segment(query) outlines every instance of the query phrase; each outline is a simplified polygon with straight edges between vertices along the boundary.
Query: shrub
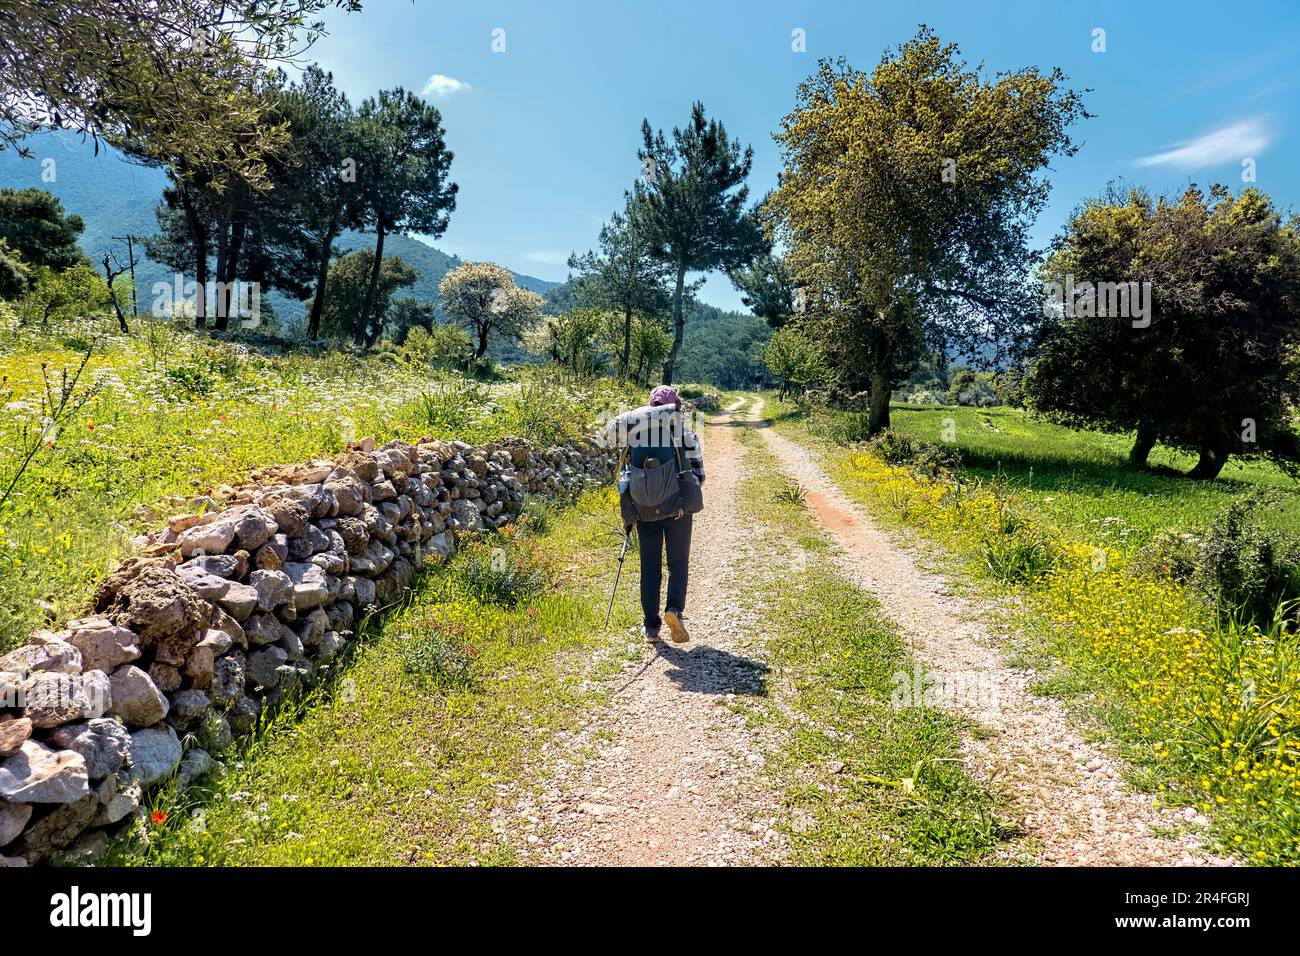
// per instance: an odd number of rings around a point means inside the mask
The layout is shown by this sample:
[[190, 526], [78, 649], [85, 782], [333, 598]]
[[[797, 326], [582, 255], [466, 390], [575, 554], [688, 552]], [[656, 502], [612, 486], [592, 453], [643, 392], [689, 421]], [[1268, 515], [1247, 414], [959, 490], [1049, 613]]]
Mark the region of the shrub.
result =
[[1196, 572], [1202, 545], [1202, 540], [1195, 535], [1175, 529], [1166, 529], [1157, 533], [1135, 556], [1132, 568], [1135, 573], [1166, 578], [1180, 585], [1188, 585]]
[[1011, 583], [1028, 583], [1034, 581], [1051, 570], [1058, 562], [1059, 550], [1048, 535], [1029, 527], [1022, 531], [1009, 535], [989, 536], [984, 539], [984, 558], [987, 568], [997, 579]]
[[426, 679], [436, 686], [444, 688], [470, 688], [474, 683], [471, 650], [435, 627], [418, 635], [405, 634], [401, 636], [400, 657], [403, 669], [406, 673]]
[[985, 372], [979, 372], [963, 366], [954, 370], [950, 380], [947, 396], [949, 404], [973, 407], [989, 407], [997, 405], [999, 400], [992, 384], [992, 376]]
[[165, 377], [171, 387], [173, 394], [179, 398], [191, 398], [209, 395], [215, 389], [215, 380], [203, 366], [192, 364], [168, 369], [165, 373]]
[[462, 559], [460, 578], [466, 590], [481, 602], [512, 608], [541, 591], [546, 585], [545, 573], [540, 567], [526, 563], [503, 548], [481, 545], [466, 550]]
[[435, 325], [431, 331], [419, 325], [409, 328], [404, 341], [399, 345], [389, 340], [382, 341], [377, 348], [378, 352], [410, 367], [452, 370], [464, 369], [471, 357], [473, 351], [469, 335], [459, 326], [448, 324]]
[[[867, 447], [889, 465], [905, 465], [918, 471], [932, 476], [955, 469], [960, 465], [960, 456], [955, 449], [931, 442], [891, 429], [885, 429], [867, 441]], [[865, 416], [853, 416], [855, 420], [859, 418], [865, 420]]]
[[1271, 621], [1279, 605], [1300, 598], [1300, 543], [1282, 532], [1261, 525], [1256, 515], [1279, 502], [1275, 493], [1251, 494], [1232, 503], [1215, 517], [1201, 545], [1192, 579], [1193, 586], [1208, 598], [1224, 617], [1239, 613], [1245, 621], [1266, 624]]

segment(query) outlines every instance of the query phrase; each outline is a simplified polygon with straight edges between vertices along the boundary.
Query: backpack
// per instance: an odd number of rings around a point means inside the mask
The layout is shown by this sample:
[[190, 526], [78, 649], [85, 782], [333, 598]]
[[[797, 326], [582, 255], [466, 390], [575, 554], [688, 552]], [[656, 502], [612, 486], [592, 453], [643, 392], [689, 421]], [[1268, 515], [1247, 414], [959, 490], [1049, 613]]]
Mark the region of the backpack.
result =
[[625, 527], [639, 521], [653, 522], [699, 512], [703, 507], [702, 489], [696, 476], [683, 460], [680, 446], [674, 446], [674, 461], [658, 463], [651, 467], [637, 467], [632, 465], [626, 448], [621, 459], [621, 471], [618, 483], [621, 517]]

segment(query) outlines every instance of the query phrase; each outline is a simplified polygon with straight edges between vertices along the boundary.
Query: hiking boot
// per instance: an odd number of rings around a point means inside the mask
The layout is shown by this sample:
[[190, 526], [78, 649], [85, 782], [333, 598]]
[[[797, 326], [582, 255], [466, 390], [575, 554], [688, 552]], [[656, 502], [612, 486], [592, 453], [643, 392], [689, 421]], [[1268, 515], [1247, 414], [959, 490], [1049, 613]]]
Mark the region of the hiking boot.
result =
[[660, 639], [660, 629], [657, 627], [651, 627], [643, 625], [642, 631], [645, 642], [652, 645], [657, 643]]
[[671, 638], [674, 643], [683, 643], [688, 642], [690, 638], [679, 612], [669, 609], [664, 614], [664, 622], [670, 632]]

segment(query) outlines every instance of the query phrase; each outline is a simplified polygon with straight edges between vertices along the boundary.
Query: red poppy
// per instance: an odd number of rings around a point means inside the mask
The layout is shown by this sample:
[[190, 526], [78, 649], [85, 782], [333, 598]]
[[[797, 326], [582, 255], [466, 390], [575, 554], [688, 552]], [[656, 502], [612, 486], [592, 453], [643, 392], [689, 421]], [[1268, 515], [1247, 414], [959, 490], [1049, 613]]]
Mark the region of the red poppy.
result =
[[168, 815], [166, 812], [156, 810], [151, 813], [151, 820], [154, 825], [161, 826], [165, 824], [168, 819]]

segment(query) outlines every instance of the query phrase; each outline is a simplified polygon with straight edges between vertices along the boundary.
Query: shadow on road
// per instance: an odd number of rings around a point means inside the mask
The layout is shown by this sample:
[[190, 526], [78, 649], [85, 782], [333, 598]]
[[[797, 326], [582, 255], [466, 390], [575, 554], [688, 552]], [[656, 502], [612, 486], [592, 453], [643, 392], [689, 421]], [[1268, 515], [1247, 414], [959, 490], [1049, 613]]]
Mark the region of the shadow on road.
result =
[[718, 695], [731, 694], [747, 696], [765, 696], [768, 665], [705, 645], [685, 647], [662, 642], [657, 651], [670, 666], [665, 675], [686, 692]]

